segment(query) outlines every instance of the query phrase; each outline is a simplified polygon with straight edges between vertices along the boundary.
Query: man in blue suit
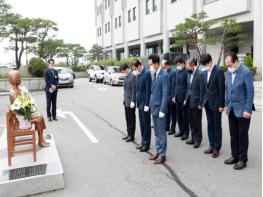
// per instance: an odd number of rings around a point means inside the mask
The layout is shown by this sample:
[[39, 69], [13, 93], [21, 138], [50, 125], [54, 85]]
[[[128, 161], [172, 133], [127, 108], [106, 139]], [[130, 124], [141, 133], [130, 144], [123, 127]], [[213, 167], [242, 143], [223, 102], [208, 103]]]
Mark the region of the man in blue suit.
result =
[[168, 135], [172, 135], [175, 134], [176, 124], [176, 106], [174, 102], [172, 100], [172, 85], [174, 84], [173, 81], [175, 80], [176, 72], [170, 66], [170, 64], [168, 60], [162, 60], [162, 67], [167, 73], [169, 75], [170, 85], [169, 95], [167, 112], [166, 117], [166, 131], [168, 131]]
[[229, 121], [229, 127], [231, 139], [231, 155], [232, 155], [229, 159], [225, 160], [225, 164], [235, 164], [234, 167], [235, 170], [240, 170], [246, 167], [247, 160], [248, 160], [247, 156], [249, 140], [248, 133], [250, 124], [254, 94], [253, 78], [251, 73], [248, 68], [244, 65], [239, 63], [237, 55], [232, 52], [227, 54], [225, 58], [225, 65], [229, 68], [226, 77], [226, 83], [227, 87], [226, 92], [226, 111], [228, 115]]
[[225, 79], [224, 72], [218, 66], [213, 64], [212, 58], [210, 54], [206, 53], [200, 57], [200, 64], [204, 66], [206, 70], [203, 75], [204, 85], [203, 102], [202, 106], [205, 107], [207, 119], [208, 129], [208, 135], [210, 146], [207, 150], [204, 151], [205, 154], [212, 154], [213, 159], [219, 157], [219, 152], [221, 148], [222, 142], [222, 128], [221, 124], [222, 112], [224, 111], [225, 101]]
[[144, 67], [138, 59], [134, 59], [136, 60], [133, 60], [133, 65], [135, 69], [135, 72], [137, 72], [136, 87], [136, 97], [137, 105], [139, 113], [139, 117], [141, 133], [141, 144], [135, 148], [140, 149], [140, 152], [145, 152], [149, 150], [151, 139], [151, 120], [149, 106], [150, 101], [151, 89], [152, 80], [151, 73], [146, 69], [148, 68]]
[[188, 139], [189, 135], [189, 129], [188, 110], [188, 106], [184, 105], [184, 103], [187, 93], [187, 85], [188, 73], [185, 67], [185, 61], [182, 57], [178, 57], [175, 63], [177, 68], [176, 77], [176, 78], [173, 85], [173, 101], [175, 102], [176, 106], [178, 122], [180, 132], [177, 134], [175, 134], [175, 137], [181, 137], [181, 140], [185, 140]]
[[165, 128], [166, 126], [166, 119], [165, 115], [167, 112], [167, 106], [169, 95], [169, 77], [167, 73], [161, 68], [159, 55], [153, 54], [148, 57], [148, 62], [149, 66], [153, 66], [155, 70], [153, 80], [151, 91], [150, 104], [150, 108], [152, 116], [155, 136], [156, 148], [156, 154], [151, 156], [149, 159], [154, 160], [154, 164], [160, 164], [166, 161], [167, 141], [167, 137]]

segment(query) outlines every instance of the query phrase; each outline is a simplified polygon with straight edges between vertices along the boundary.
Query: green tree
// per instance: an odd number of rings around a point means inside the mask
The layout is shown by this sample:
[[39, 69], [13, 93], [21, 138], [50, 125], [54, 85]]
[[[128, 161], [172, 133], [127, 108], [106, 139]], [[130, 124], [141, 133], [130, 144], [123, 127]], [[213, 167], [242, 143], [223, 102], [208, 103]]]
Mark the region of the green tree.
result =
[[26, 47], [25, 48], [26, 43], [31, 43], [35, 42], [35, 38], [33, 35], [33, 29], [32, 20], [28, 18], [24, 18], [21, 16], [17, 14], [10, 13], [5, 15], [4, 20], [5, 27], [4, 31], [4, 35], [8, 38], [10, 42], [10, 46], [6, 48], [15, 51], [15, 59], [17, 70], [21, 65], [21, 59]]
[[50, 45], [54, 45], [56, 46], [61, 42], [58, 40], [51, 41], [55, 36], [55, 32], [59, 31], [58, 30], [57, 24], [54, 22], [50, 20], [40, 19], [42, 18], [36, 18], [38, 19], [33, 19], [32, 23], [33, 27], [34, 35], [36, 38], [36, 42], [34, 46], [31, 49], [32, 52], [42, 58], [46, 59], [47, 53], [50, 53], [46, 50], [49, 49], [50, 51]]
[[177, 47], [185, 45], [192, 45], [196, 48], [195, 49], [199, 60], [201, 55], [204, 51], [201, 49], [207, 44], [211, 44], [215, 42], [215, 40], [210, 38], [212, 38], [212, 31], [210, 30], [211, 26], [216, 23], [213, 21], [207, 21], [207, 14], [204, 12], [199, 12], [201, 13], [196, 13], [192, 14], [190, 18], [186, 18], [184, 22], [184, 23], [177, 24], [174, 32], [175, 42], [172, 47]]
[[243, 40], [246, 36], [244, 33], [241, 33], [241, 25], [237, 24], [235, 19], [231, 18], [224, 18], [223, 20], [219, 21], [219, 28], [220, 32], [216, 40], [217, 41], [221, 44], [219, 56], [217, 61], [217, 65], [220, 65], [222, 55], [225, 50], [226, 49], [232, 46], [236, 46], [241, 45]]
[[42, 58], [38, 57], [34, 57], [30, 59], [29, 64], [29, 69], [28, 69], [30, 73], [34, 76], [39, 77], [43, 77], [44, 73], [44, 71], [47, 67], [47, 65]]
[[97, 60], [101, 60], [103, 58], [101, 58], [103, 55], [103, 51], [102, 47], [96, 44], [93, 45], [91, 50], [89, 50], [89, 53], [91, 53], [93, 61]]
[[7, 13], [8, 13], [11, 8], [12, 7], [8, 4], [7, 4], [5, 0], [0, 0], [0, 38], [2, 39], [6, 37], [5, 24], [5, 17]]
[[85, 55], [85, 53], [87, 53], [86, 49], [79, 44], [75, 44], [69, 43], [67, 44], [66, 44], [62, 47], [61, 48], [59, 54], [60, 57], [65, 57], [66, 59], [67, 65], [71, 64], [72, 65], [77, 66], [78, 62], [79, 64], [79, 59]]

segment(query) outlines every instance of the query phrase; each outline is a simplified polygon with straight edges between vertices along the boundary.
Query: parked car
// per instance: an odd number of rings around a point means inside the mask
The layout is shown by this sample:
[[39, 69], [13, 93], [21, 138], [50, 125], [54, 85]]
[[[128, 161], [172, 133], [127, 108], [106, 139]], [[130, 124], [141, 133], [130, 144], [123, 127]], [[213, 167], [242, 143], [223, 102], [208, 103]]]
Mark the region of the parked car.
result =
[[123, 85], [124, 83], [124, 76], [121, 72], [120, 74], [118, 67], [116, 67], [110, 66], [112, 67], [107, 67], [105, 70], [104, 78], [103, 83], [106, 84], [110, 84], [111, 86], [116, 85]]
[[54, 67], [58, 72], [59, 79], [59, 83], [58, 86], [61, 87], [69, 87], [73, 88], [74, 86], [74, 79], [69, 68], [61, 67]]
[[94, 83], [103, 82], [105, 70], [105, 67], [101, 65], [91, 65], [89, 69], [87, 70], [88, 74], [89, 81], [91, 82], [93, 80], [96, 82]]

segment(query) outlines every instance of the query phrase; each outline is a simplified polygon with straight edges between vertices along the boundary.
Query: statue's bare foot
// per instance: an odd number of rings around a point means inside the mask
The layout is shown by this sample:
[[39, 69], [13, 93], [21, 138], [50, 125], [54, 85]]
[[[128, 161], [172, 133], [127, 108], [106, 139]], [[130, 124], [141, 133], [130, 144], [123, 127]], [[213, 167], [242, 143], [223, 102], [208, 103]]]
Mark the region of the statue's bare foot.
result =
[[43, 141], [39, 141], [38, 144], [39, 146], [44, 147], [49, 147], [49, 143], [45, 142], [47, 141], [41, 140]]

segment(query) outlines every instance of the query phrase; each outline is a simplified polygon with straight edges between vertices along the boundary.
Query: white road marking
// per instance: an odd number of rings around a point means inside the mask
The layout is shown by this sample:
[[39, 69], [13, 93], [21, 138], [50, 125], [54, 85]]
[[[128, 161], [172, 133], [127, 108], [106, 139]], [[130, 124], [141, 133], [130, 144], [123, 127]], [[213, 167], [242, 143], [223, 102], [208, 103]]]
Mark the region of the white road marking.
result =
[[107, 91], [107, 88], [98, 88], [99, 91]]
[[64, 118], [65, 120], [66, 117], [62, 111], [61, 109], [57, 109], [56, 112], [57, 116], [60, 117]]

